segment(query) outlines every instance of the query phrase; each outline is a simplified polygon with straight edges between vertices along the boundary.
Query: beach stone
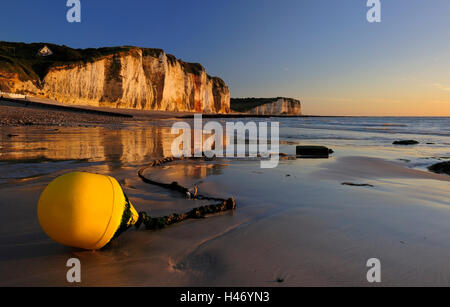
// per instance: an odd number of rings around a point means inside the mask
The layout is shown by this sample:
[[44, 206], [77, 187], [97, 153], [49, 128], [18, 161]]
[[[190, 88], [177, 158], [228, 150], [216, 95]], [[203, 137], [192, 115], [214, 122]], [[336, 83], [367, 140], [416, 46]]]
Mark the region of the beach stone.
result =
[[421, 144], [418, 141], [414, 140], [398, 140], [400, 141], [395, 141], [394, 140], [393, 145], [414, 145]]
[[435, 173], [441, 174], [445, 174], [450, 175], [450, 161], [445, 161], [447, 162], [443, 162], [435, 164], [427, 168], [431, 171]]
[[296, 149], [296, 153], [298, 156], [307, 157], [319, 157], [328, 158], [329, 154], [334, 152], [332, 150], [324, 146], [297, 146]]
[[347, 186], [362, 187], [374, 187], [373, 185], [369, 184], [361, 184], [348, 182], [344, 182], [341, 184]]

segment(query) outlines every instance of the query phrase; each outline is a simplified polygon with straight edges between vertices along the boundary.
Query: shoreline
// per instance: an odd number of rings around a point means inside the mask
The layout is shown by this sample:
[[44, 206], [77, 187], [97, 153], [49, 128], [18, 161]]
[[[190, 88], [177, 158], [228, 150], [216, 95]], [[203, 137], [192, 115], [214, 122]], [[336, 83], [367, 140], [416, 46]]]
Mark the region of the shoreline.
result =
[[[0, 126], [6, 127], [29, 126], [72, 126], [122, 124], [129, 122], [148, 121], [170, 119], [193, 119], [196, 113], [190, 112], [180, 112], [128, 109], [116, 109], [107, 107], [103, 107], [79, 105], [74, 106], [55, 102], [45, 99], [35, 98], [17, 99], [4, 97], [0, 97]], [[265, 115], [243, 114], [232, 113], [226, 114], [206, 114], [202, 114], [203, 118], [230, 118], [305, 118], [328, 117], [330, 116], [298, 115]]]
[[[0, 99], [0, 127], [37, 126], [73, 126], [121, 124], [128, 122], [140, 122], [170, 119], [193, 119], [196, 113], [192, 112], [180, 112], [130, 109], [116, 109], [108, 107], [104, 107], [81, 105], [71, 105], [59, 103], [51, 100], [36, 97], [23, 99], [17, 99], [2, 96]], [[206, 119], [230, 119], [271, 118], [369, 118], [377, 116], [344, 116], [304, 115], [288, 115], [276, 114], [268, 115], [245, 114], [239, 113], [217, 114], [206, 113], [201, 116]], [[397, 117], [395, 116], [378, 116], [381, 118]], [[407, 118], [410, 116], [403, 116]]]

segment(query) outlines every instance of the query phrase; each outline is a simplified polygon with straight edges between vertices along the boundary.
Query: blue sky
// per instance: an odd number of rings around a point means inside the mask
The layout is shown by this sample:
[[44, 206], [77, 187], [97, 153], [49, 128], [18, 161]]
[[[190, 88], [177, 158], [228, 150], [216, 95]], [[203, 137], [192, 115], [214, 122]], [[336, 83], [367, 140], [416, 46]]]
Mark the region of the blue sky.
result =
[[370, 24], [366, 19], [366, 0], [222, 0], [163, 0], [159, 1], [115, 0], [82, 0], [82, 21], [79, 25], [66, 22], [66, 0], [15, 0], [2, 3], [0, 14], [0, 41], [50, 42], [78, 48], [123, 45], [161, 48], [186, 61], [199, 62], [205, 66], [209, 74], [220, 76], [228, 83], [233, 97], [253, 97], [286, 96], [302, 99], [306, 114], [386, 115], [450, 115], [450, 0], [382, 0], [382, 22]]

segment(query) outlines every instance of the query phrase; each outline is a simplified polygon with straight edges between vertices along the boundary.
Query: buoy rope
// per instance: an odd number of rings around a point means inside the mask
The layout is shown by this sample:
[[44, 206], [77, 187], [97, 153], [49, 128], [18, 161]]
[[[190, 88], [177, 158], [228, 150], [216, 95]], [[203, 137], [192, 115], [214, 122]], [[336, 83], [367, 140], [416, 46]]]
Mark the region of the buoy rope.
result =
[[[174, 213], [170, 215], [161, 217], [151, 217], [145, 212], [139, 212], [139, 218], [135, 225], [138, 229], [143, 223], [147, 230], [156, 230], [190, 219], [195, 219], [204, 218], [209, 215], [236, 209], [236, 204], [234, 198], [222, 199], [224, 198], [212, 197], [198, 194], [198, 189], [195, 185], [193, 189], [190, 189], [184, 187], [177, 182], [173, 182], [169, 184], [160, 182], [147, 178], [143, 173], [149, 168], [160, 166], [176, 161], [188, 160], [188, 158], [180, 157], [181, 158], [169, 157], [153, 161], [147, 166], [143, 167], [138, 171], [138, 175], [143, 182], [181, 193], [186, 197], [192, 200], [203, 200], [221, 202], [217, 204], [202, 206], [181, 214]], [[210, 158], [203, 157], [201, 158], [189, 158], [192, 160], [200, 160], [209, 161], [214, 160], [214, 158], [210, 159]]]

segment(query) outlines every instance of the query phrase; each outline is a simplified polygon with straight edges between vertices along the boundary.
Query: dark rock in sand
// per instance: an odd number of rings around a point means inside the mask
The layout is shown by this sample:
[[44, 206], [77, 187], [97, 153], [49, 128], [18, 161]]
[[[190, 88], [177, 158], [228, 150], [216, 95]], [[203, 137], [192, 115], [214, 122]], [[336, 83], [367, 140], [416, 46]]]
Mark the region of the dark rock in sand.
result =
[[278, 277], [276, 281], [279, 283], [283, 283], [284, 281], [284, 279], [280, 277]]
[[429, 170], [435, 173], [441, 174], [445, 174], [450, 175], [450, 161], [448, 161], [439, 163], [433, 165], [428, 168]]
[[297, 156], [305, 157], [320, 158], [328, 158], [329, 154], [333, 153], [334, 151], [324, 146], [297, 146], [296, 148], [296, 152]]
[[393, 144], [394, 145], [414, 145], [421, 144], [418, 141], [414, 140], [402, 140], [398, 141], [394, 141]]
[[369, 184], [359, 184], [347, 182], [343, 182], [345, 183], [342, 183], [342, 185], [350, 186], [361, 187], [374, 187], [373, 185]]

